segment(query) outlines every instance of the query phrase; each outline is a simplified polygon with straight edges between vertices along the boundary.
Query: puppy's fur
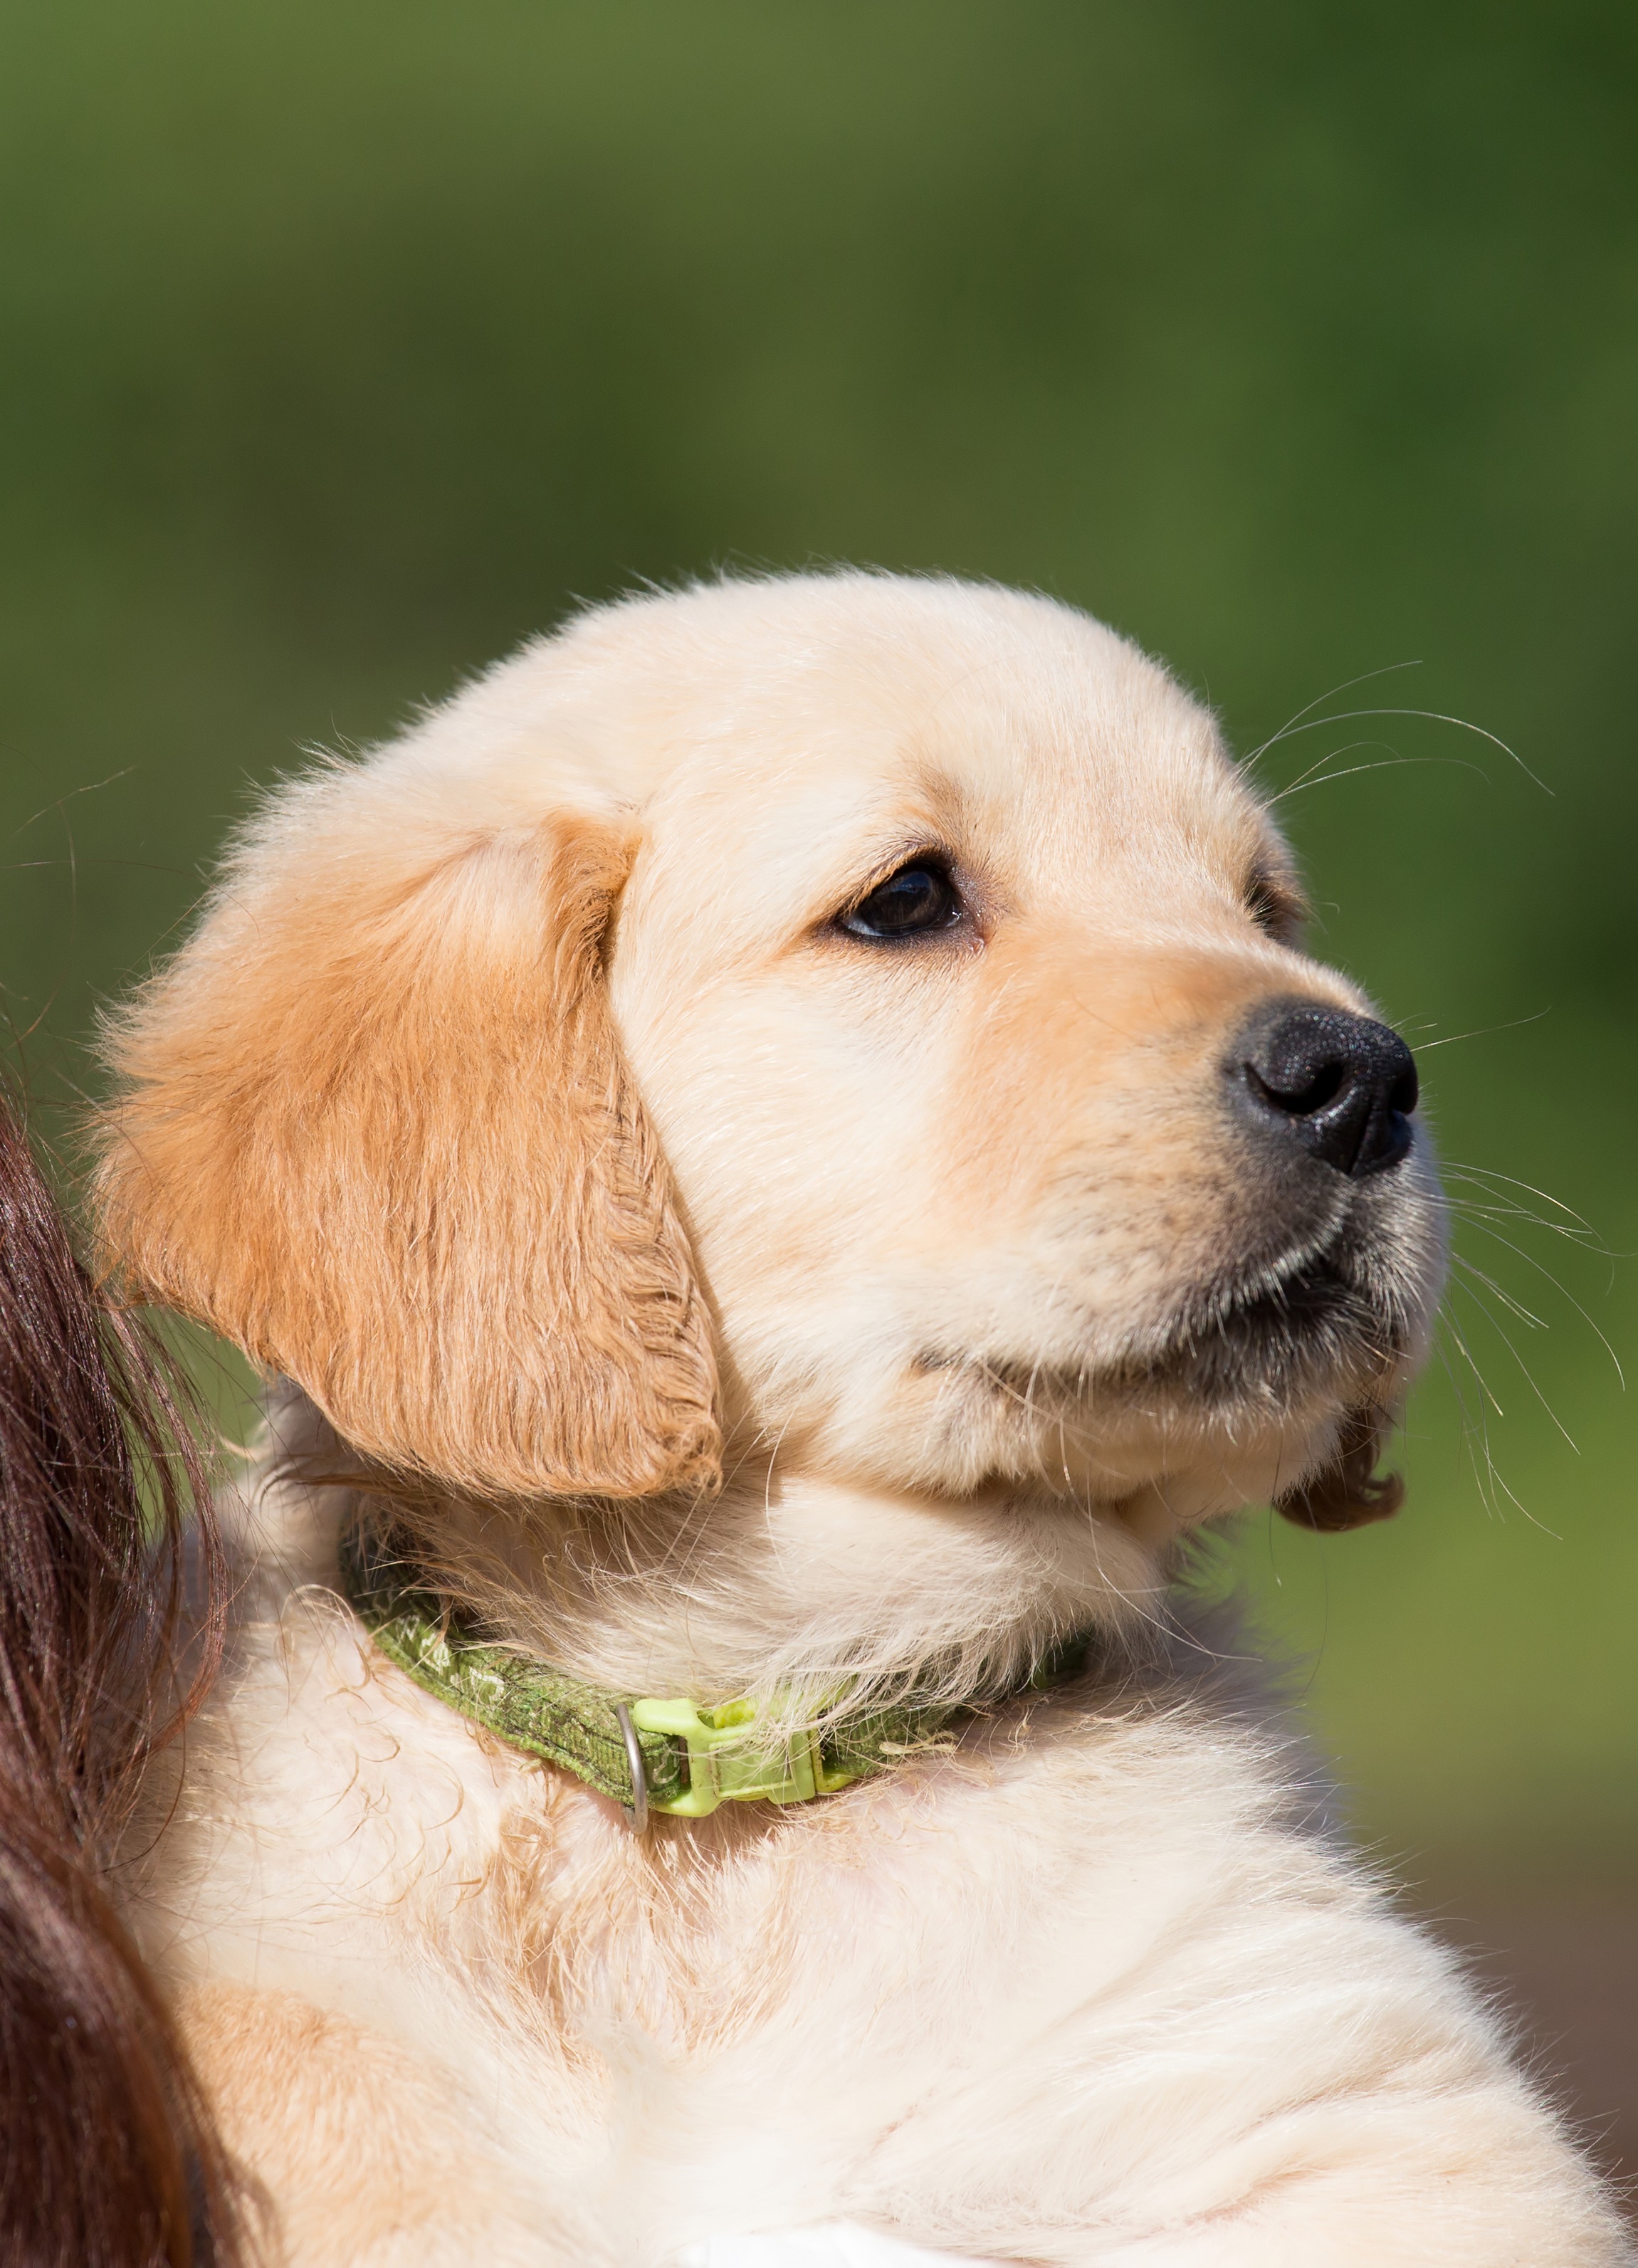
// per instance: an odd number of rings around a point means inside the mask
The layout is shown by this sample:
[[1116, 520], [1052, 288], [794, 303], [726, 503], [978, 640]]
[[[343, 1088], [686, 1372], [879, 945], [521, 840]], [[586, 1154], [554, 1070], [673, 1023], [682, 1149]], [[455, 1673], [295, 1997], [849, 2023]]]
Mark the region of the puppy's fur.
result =
[[[1265, 1158], [1225, 1105], [1225, 1051], [1263, 1001], [1364, 1004], [1301, 952], [1286, 849], [1206, 716], [1162, 671], [1099, 625], [1048, 601], [952, 584], [850, 575], [721, 585], [597, 611], [496, 670], [385, 750], [284, 789], [239, 847], [198, 933], [124, 1020], [101, 1192], [107, 1242], [133, 1285], [211, 1323], [284, 1380], [235, 1518], [244, 1578], [230, 1668], [132, 1847], [130, 1920], [173, 2000], [225, 2130], [296, 2264], [660, 2262], [699, 2235], [849, 2216], [969, 2255], [1124, 2267], [1611, 2262], [1625, 2256], [1611, 2211], [1463, 1983], [1326, 1837], [1298, 1756], [1167, 1602], [1182, 1541], [1199, 1521], [1319, 1484], [1391, 1410], [1422, 1351], [1442, 1270], [1441, 1205], [1427, 1150], [1368, 1180]], [[766, 1723], [921, 1690], [980, 1705], [960, 1737], [825, 1800], [630, 1829], [612, 1803], [485, 1738], [383, 1662], [336, 1592], [340, 1528], [389, 1513], [443, 1594], [502, 1638], [615, 1690], [761, 1701]], [[859, 938], [837, 918], [915, 857], [941, 858], [961, 893], [949, 928], [902, 945]], [[1003, 1697], [1054, 1640], [1089, 1625], [1102, 1637], [1084, 1679], [1023, 1702]]]

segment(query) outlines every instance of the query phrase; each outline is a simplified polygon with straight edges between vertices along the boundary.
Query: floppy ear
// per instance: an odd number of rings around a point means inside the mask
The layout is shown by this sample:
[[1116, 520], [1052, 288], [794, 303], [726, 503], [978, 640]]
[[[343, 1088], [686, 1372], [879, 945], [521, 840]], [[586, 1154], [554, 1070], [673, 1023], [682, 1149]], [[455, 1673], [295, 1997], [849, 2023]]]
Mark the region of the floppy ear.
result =
[[1293, 1523], [1323, 1533], [1337, 1533], [1392, 1517], [1402, 1507], [1406, 1491], [1399, 1474], [1377, 1475], [1375, 1469], [1389, 1421], [1388, 1412], [1371, 1405], [1353, 1412], [1345, 1422], [1332, 1462], [1299, 1486], [1276, 1498], [1276, 1508]]
[[107, 1117], [99, 1195], [106, 1248], [134, 1292], [193, 1314], [307, 1390], [344, 1439], [373, 1462], [485, 1494], [579, 1492], [633, 1496], [719, 1478], [715, 1371], [709, 1326], [665, 1167], [623, 1063], [601, 975], [603, 933], [629, 858], [611, 826], [579, 816], [459, 835], [459, 822], [363, 772], [290, 790], [242, 849], [198, 934], [115, 1027], [111, 1052], [125, 1086]]

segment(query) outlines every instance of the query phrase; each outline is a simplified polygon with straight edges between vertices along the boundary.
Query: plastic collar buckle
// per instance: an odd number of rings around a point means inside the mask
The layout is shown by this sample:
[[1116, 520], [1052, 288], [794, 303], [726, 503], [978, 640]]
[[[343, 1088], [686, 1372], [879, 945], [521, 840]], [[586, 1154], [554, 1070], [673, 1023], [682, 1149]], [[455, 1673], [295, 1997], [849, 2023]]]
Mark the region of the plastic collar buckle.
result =
[[631, 1721], [640, 1731], [667, 1735], [682, 1743], [687, 1757], [690, 1786], [682, 1794], [668, 1800], [650, 1799], [646, 1808], [689, 1818], [709, 1816], [725, 1800], [795, 1803], [835, 1792], [851, 1784], [859, 1775], [825, 1768], [819, 1734], [809, 1727], [793, 1734], [786, 1749], [771, 1756], [747, 1749], [746, 1734], [756, 1713], [752, 1705], [742, 1701], [703, 1712], [688, 1700], [644, 1698], [631, 1705]]

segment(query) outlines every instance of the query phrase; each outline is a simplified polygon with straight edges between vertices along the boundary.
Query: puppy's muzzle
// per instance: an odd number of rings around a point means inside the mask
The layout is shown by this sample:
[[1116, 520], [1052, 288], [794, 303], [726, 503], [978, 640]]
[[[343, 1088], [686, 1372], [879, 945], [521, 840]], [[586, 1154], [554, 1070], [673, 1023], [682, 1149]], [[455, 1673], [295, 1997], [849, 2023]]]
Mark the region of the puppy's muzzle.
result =
[[1413, 1054], [1399, 1035], [1378, 1022], [1309, 1000], [1287, 998], [1265, 1003], [1241, 1030], [1225, 1068], [1238, 1110], [1268, 1145], [1298, 1147], [1320, 1162], [1356, 1181], [1398, 1165], [1411, 1150], [1419, 1084]]

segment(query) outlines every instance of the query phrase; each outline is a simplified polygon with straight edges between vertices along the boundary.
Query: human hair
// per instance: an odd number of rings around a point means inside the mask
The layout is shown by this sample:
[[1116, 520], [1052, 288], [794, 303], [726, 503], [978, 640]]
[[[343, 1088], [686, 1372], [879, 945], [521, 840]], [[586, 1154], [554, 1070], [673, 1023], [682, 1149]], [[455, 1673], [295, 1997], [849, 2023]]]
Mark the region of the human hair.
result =
[[[188, 1721], [219, 1656], [224, 1593], [222, 1562], [187, 1386], [144, 1322], [103, 1299], [79, 1261], [11, 1099], [0, 1091], [0, 2257], [21, 2268], [221, 2268], [240, 2256], [229, 2172], [180, 2038], [108, 1893], [106, 1877], [149, 1756]], [[189, 1673], [176, 1669], [186, 1586], [196, 1639]]]

